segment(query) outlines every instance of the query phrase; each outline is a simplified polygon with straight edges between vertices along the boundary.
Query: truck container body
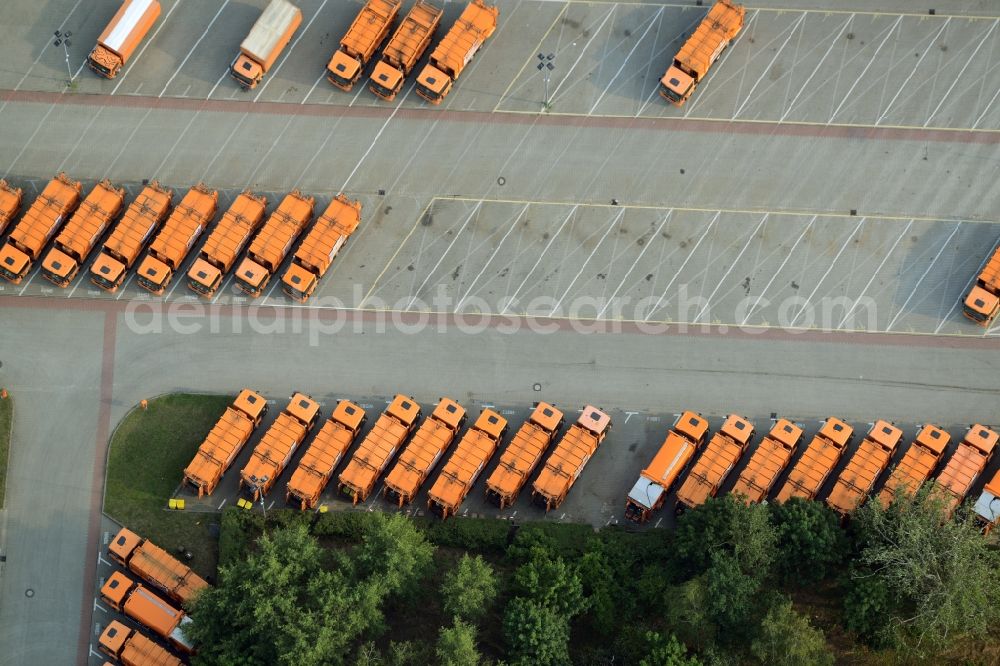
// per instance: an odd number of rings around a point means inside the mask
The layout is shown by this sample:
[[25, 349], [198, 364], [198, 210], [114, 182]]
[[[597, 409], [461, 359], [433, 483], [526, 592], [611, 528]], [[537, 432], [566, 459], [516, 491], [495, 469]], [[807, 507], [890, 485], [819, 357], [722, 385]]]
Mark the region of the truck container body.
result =
[[988, 534], [1000, 520], [1000, 469], [986, 485], [974, 506], [976, 523], [981, 527], [984, 534]]
[[701, 505], [709, 498], [715, 496], [733, 468], [745, 452], [755, 433], [754, 427], [747, 419], [732, 413], [724, 423], [720, 431], [713, 436], [696, 461], [687, 477], [677, 492], [678, 508], [694, 508]]
[[128, 208], [122, 218], [115, 226], [90, 269], [91, 281], [103, 290], [113, 293], [122, 285], [128, 271], [146, 246], [152, 236], [161, 225], [170, 211], [173, 194], [172, 190], [163, 187], [155, 180], [147, 185]]
[[251, 243], [246, 257], [235, 272], [236, 286], [242, 291], [253, 297], [260, 296], [274, 274], [280, 266], [293, 244], [312, 219], [315, 200], [313, 196], [304, 196], [297, 188], [286, 196], [272, 214]]
[[802, 429], [786, 419], [779, 419], [754, 452], [739, 477], [731, 492], [744, 498], [747, 503], [759, 503], [766, 499], [779, 475], [784, 471], [790, 462], [801, 440], [803, 433]]
[[887, 468], [902, 437], [902, 431], [889, 422], [881, 420], [875, 422], [838, 478], [825, 503], [842, 516], [845, 516], [861, 506], [873, 489], [878, 478]]
[[202, 247], [197, 258], [188, 272], [188, 286], [194, 291], [204, 297], [209, 298], [215, 293], [250, 239], [263, 224], [268, 199], [247, 190], [240, 194], [222, 217]]
[[386, 497], [397, 502], [400, 507], [413, 501], [421, 486], [433, 470], [442, 456], [454, 441], [466, 418], [466, 410], [451, 398], [442, 398], [434, 410], [423, 422], [400, 454], [396, 463], [386, 476], [383, 493]]
[[595, 407], [587, 405], [578, 420], [567, 431], [549, 456], [542, 470], [534, 482], [532, 499], [548, 511], [559, 507], [592, 456], [605, 438], [611, 426], [610, 416]]
[[543, 402], [539, 402], [528, 420], [523, 423], [501, 455], [498, 466], [486, 481], [486, 498], [501, 509], [512, 505], [516, 500], [520, 491], [557, 435], [564, 422], [564, 413], [553, 406]]
[[416, 93], [434, 105], [439, 104], [450, 91], [461, 73], [496, 29], [499, 12], [498, 7], [486, 5], [482, 0], [472, 0], [446, 35], [437, 45], [431, 55], [430, 60], [417, 78]]
[[191, 602], [198, 593], [209, 586], [207, 582], [197, 575], [188, 567], [148, 540], [141, 537], [126, 528], [122, 528], [107, 546], [110, 557], [119, 564], [164, 593], [172, 600], [183, 606]]
[[99, 647], [102, 652], [118, 661], [125, 666], [183, 666], [183, 662], [165, 649], [146, 637], [117, 620], [112, 620], [99, 638]]
[[507, 420], [491, 409], [484, 409], [473, 425], [460, 440], [428, 493], [428, 509], [443, 519], [456, 514], [461, 504], [471, 490], [482, 471], [496, 452], [508, 428]]
[[201, 444], [190, 464], [185, 468], [183, 482], [190, 485], [197, 490], [199, 497], [212, 494], [226, 471], [231, 465], [259, 425], [267, 410], [267, 401], [262, 395], [249, 389], [243, 389], [232, 405], [228, 407]]
[[667, 435], [663, 444], [649, 465], [641, 471], [639, 478], [629, 492], [626, 501], [625, 517], [632, 522], [642, 523], [648, 520], [655, 511], [661, 508], [673, 485], [693, 458], [698, 448], [704, 443], [708, 430], [708, 422], [701, 415], [687, 411], [679, 416]]
[[361, 203], [340, 194], [334, 198], [321, 216], [306, 235], [294, 254], [291, 264], [284, 274], [282, 280], [282, 288], [285, 293], [296, 301], [305, 302], [314, 291], [334, 260], [356, 229], [360, 221]]
[[660, 95], [676, 106], [681, 106], [690, 96], [728, 45], [736, 38], [744, 24], [745, 8], [728, 0], [718, 0], [678, 52], [669, 68], [661, 79], [659, 89]]
[[297, 450], [319, 418], [320, 410], [319, 404], [309, 396], [302, 393], [295, 393], [291, 398], [289, 404], [277, 417], [254, 449], [250, 459], [240, 474], [240, 488], [245, 490], [248, 499], [255, 501], [264, 497], [275, 484]]
[[378, 419], [342, 472], [339, 476], [339, 491], [351, 497], [354, 504], [365, 501], [374, 488], [375, 484], [399, 449], [408, 439], [421, 415], [420, 405], [412, 398], [398, 393]]
[[807, 446], [803, 454], [793, 467], [785, 483], [776, 497], [776, 501], [783, 502], [792, 497], [801, 497], [805, 499], [814, 499], [829, 475], [838, 463], [853, 437], [853, 428], [841, 420], [831, 416], [823, 424], [820, 429]]
[[87, 64], [93, 71], [104, 78], [113, 79], [127, 62], [146, 35], [161, 13], [161, 6], [157, 0], [126, 0], [113, 17], [98, 38], [96, 45], [87, 58]]
[[287, 486], [286, 502], [291, 502], [293, 497], [300, 505], [302, 510], [313, 509], [317, 507], [321, 495], [337, 466], [355, 440], [366, 420], [365, 410], [350, 401], [341, 400], [315, 437], [307, 449]]
[[402, 4], [402, 0], [367, 0], [340, 43], [339, 49], [332, 55], [327, 67], [327, 79], [335, 86], [345, 91], [350, 91], [361, 76], [365, 66], [387, 37]]
[[82, 202], [76, 211], [64, 226], [56, 238], [53, 246], [42, 261], [41, 271], [44, 277], [58, 286], [65, 288], [71, 283], [100, 239], [113, 221], [121, 212], [124, 204], [125, 190], [114, 186], [110, 181], [104, 180], [97, 184]]
[[20, 283], [40, 256], [44, 248], [78, 206], [80, 201], [81, 183], [69, 179], [65, 173], [60, 173], [49, 182], [13, 229], [0, 250], [0, 276], [16, 284]]
[[963, 303], [963, 315], [983, 326], [988, 326], [995, 318], [1000, 308], [1000, 246], [998, 246], [989, 260], [978, 276], [975, 283]]
[[115, 610], [124, 614], [163, 638], [174, 648], [190, 655], [194, 652], [194, 644], [184, 635], [184, 630], [191, 625], [191, 620], [183, 611], [176, 608], [143, 586], [122, 573], [115, 570], [101, 589], [101, 598]]
[[286, 0], [271, 0], [240, 45], [240, 52], [231, 65], [230, 72], [233, 78], [246, 90], [255, 88], [275, 62], [301, 23], [302, 15], [300, 9]]
[[912, 497], [936, 469], [951, 439], [948, 433], [936, 426], [928, 424], [923, 427], [903, 457], [890, 474], [879, 495], [879, 500], [884, 507], [888, 507], [892, 502], [898, 493], [905, 497]]
[[1000, 436], [995, 432], [980, 424], [974, 424], [970, 429], [942, 471], [937, 477], [936, 495], [944, 501], [945, 518], [950, 518], [969, 492], [972, 486], [989, 462]]
[[23, 193], [22, 189], [11, 186], [6, 180], [0, 178], [0, 235], [2, 235], [11, 221], [16, 217], [20, 210], [23, 200]]
[[401, 89], [405, 79], [426, 50], [432, 39], [443, 14], [442, 10], [423, 0], [417, 0], [384, 49], [380, 60], [376, 63], [370, 79], [369, 89], [376, 95], [387, 101], [392, 101]]
[[168, 218], [163, 227], [154, 239], [146, 256], [140, 264], [137, 274], [137, 281], [140, 286], [157, 295], [162, 294], [171, 281], [175, 271], [177, 271], [195, 243], [213, 219], [217, 211], [218, 192], [207, 188], [202, 182], [190, 189]]

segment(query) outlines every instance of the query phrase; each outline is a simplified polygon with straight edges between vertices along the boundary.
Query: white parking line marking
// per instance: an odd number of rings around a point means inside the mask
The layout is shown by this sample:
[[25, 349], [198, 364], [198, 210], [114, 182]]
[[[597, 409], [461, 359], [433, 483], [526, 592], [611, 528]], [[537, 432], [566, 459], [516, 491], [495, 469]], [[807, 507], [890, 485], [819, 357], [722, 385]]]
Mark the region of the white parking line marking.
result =
[[214, 85], [206, 97], [206, 100], [210, 99], [216, 90], [222, 82], [230, 73], [230, 69], [228, 67], [219, 78]]
[[1000, 19], [996, 19], [976, 47], [963, 67], [955, 77], [944, 95], [940, 99], [937, 105], [922, 127], [927, 127], [931, 122], [949, 96], [952, 91], [976, 56], [981, 48], [1000, 22]]
[[906, 235], [913, 224], [914, 220], [910, 219], [906, 226], [888, 251], [884, 253], [883, 259], [878, 266], [865, 286], [861, 291], [855, 300], [852, 306], [846, 313], [843, 318], [837, 326], [837, 329], [842, 328], [847, 319], [852, 315], [867, 291], [870, 287], [884, 266], [889, 257], [891, 256], [901, 241]]
[[672, 216], [674, 209], [670, 208], [666, 214], [660, 224], [643, 247], [639, 254], [632, 263], [631, 267], [627, 271], [612, 294], [610, 298], [607, 299], [605, 304], [595, 317], [595, 319], [600, 319], [603, 314], [615, 299], [622, 287], [641, 260], [645, 253], [652, 244], [652, 241], [659, 237], [660, 233]]
[[900, 95], [909, 83], [927, 54], [933, 50], [932, 47], [937, 41], [948, 25], [951, 19], [950, 16], [942, 25], [938, 32], [934, 34], [930, 41], [923, 45], [921, 49], [921, 54], [910, 73], [888, 104], [875, 123], [876, 127], [885, 118]]
[[660, 305], [673, 283], [682, 272], [705, 238], [712, 229], [721, 215], [721, 211], [717, 211], [705, 230], [683, 262], [678, 270], [668, 283], [663, 292], [652, 309], [647, 314], [645, 321], [648, 322], [655, 311], [659, 309]]
[[841, 29], [834, 37], [827, 50], [814, 68], [792, 100], [788, 107], [780, 117], [778, 123], [783, 122], [794, 107], [799, 97], [812, 80], [834, 48], [845, 31], [850, 25], [856, 14], [852, 13], [844, 24]]
[[300, 103], [300, 105], [304, 105], [319, 84], [321, 82], [325, 79], [326, 75], [325, 71], [320, 75], [312, 86], [309, 90], [306, 95]]
[[760, 83], [770, 72], [773, 65], [782, 52], [803, 22], [807, 15], [807, 12], [803, 12], [799, 18], [790, 28], [789, 33], [766, 67], [764, 69], [752, 87], [742, 103], [736, 110], [731, 119], [735, 120], [752, 97], [757, 87]]
[[[703, 85], [713, 78], [714, 74], [722, 69], [722, 66], [736, 49], [732, 48], [727, 48], [727, 52], [721, 58], [710, 70], [707, 76], [702, 81], [701, 85]], [[700, 101], [711, 94], [720, 87], [715, 85], [708, 92], [708, 94], [697, 95], [683, 116], [687, 118]], [[742, 31], [745, 34], [750, 35], [752, 27], [757, 17], [760, 10], [756, 8], [753, 13], [746, 23]], [[738, 71], [745, 75], [746, 65]], [[735, 76], [734, 74], [726, 79], [726, 82]], [[748, 60], [749, 62], [749, 48], [747, 48]], [[693, 25], [684, 31], [688, 32]]]
[[135, 65], [158, 34], [166, 24], [170, 16], [174, 11], [184, 0], [176, 0], [174, 4], [163, 18], [151, 36], [144, 40], [145, 42], [140, 50], [132, 59], [128, 67], [122, 72], [121, 77], [118, 82], [112, 90], [111, 95], [115, 95], [129, 73], [134, 69]]
[[509, 235], [516, 229], [522, 218], [530, 206], [528, 202], [515, 217], [510, 227], [501, 239], [494, 250], [472, 282], [470, 284], [464, 295], [459, 299], [454, 309], [455, 312], [460, 311], [461, 307], [470, 294], [477, 283], [496, 256]]
[[142, 117], [138, 123], [136, 123], [125, 142], [121, 146], [118, 153], [109, 165], [102, 178], [109, 178], [113, 169], [119, 160], [124, 155], [126, 150], [152, 111], [153, 107], [150, 107]]
[[369, 146], [347, 178], [339, 191], [346, 191], [349, 183], [369, 155], [383, 133], [390, 123], [394, 118], [403, 104], [415, 87], [416, 83], [415, 81], [403, 96], [376, 134]]
[[876, 61], [879, 52], [902, 20], [903, 16], [901, 14], [892, 25], [867, 63], [860, 75], [856, 78], [847, 92], [842, 98], [840, 103], [836, 108], [827, 123], [828, 124], [832, 123], [835, 118], [847, 101], [851, 99], [851, 94], [855, 88], [865, 77], [872, 64]]
[[224, 2], [208, 24], [204, 31], [189, 51], [176, 68], [174, 72], [167, 81], [160, 93], [156, 96], [159, 98], [163, 96], [170, 84], [183, 68], [186, 63], [191, 56], [202, 41], [205, 38], [219, 16], [231, 0], [224, 0]]
[[770, 213], [766, 213], [748, 237], [747, 241], [734, 260], [731, 262], [729, 267], [717, 285], [709, 295], [703, 308], [693, 319], [691, 323], [696, 323], [709, 308], [712, 300], [719, 289], [731, 273], [745, 252], [753, 242], [758, 232], [769, 217]]
[[505, 314], [510, 306], [514, 303], [518, 294], [527, 282], [530, 277], [539, 266], [543, 258], [558, 236], [565, 226], [577, 211], [579, 204], [573, 206], [560, 226], [554, 234], [549, 238], [548, 242], [538, 257], [535, 263], [513, 294], [508, 298], [506, 304], [499, 314]]
[[793, 255], [796, 248], [814, 224], [818, 216], [814, 215], [808, 224], [802, 230], [795, 242], [786, 254], [784, 259], [763, 289], [752, 307], [748, 311], [740, 325], [745, 325], [760, 303], [766, 293], [784, 267]]
[[615, 3], [598, 27], [593, 33], [581, 49], [579, 54], [573, 64], [561, 80], [549, 97], [550, 101], [554, 101], [557, 97], [559, 91], [564, 83], [571, 77], [572, 73], [593, 41], [600, 32], [617, 7]]
[[548, 315], [553, 316], [559, 307], [589, 263], [603, 242], [611, 231], [620, 221], [624, 214], [625, 210], [623, 207], [608, 226], [607, 229], [596, 244], [587, 258], [581, 265], [579, 270], [562, 295], [557, 301]]
[[292, 52], [301, 40], [326, 5], [329, 0], [323, 0], [319, 7], [295, 39], [289, 46], [287, 51], [283, 56], [281, 61], [274, 70], [270, 72], [268, 77], [252, 101], [257, 102], [265, 90], [268, 84], [275, 79], [279, 71], [288, 60]]
[[623, 70], [638, 47], [643, 41], [648, 34], [654, 23], [657, 23], [663, 13], [664, 7], [661, 6], [654, 16], [650, 21], [645, 30], [633, 46], [620, 66], [615, 74], [589, 110], [587, 115], [591, 115], [596, 108], [621, 74]]
[[845, 249], [850, 245], [851, 241], [868, 218], [863, 216], [854, 229], [848, 236], [844, 243], [833, 259], [820, 279], [816, 284], [813, 290], [805, 300], [805, 304], [801, 307], [796, 315], [790, 323], [790, 326], [794, 326], [800, 316], [806, 311], [806, 307], [810, 304], [817, 291], [833, 269]]
[[[953, 230], [945, 240], [933, 260], [929, 263], [921, 276], [917, 281], [913, 289], [895, 315], [886, 327], [884, 331], [889, 332], [895, 323], [905, 310], [910, 301], [919, 289], [923, 281], [929, 273], [932, 268], [944, 253], [952, 239], [962, 225], [959, 221]], [[942, 325], [950, 316], [952, 311], [950, 311], [942, 320]], [[940, 329], [940, 323], [935, 332], [936, 334]]]
[[403, 310], [409, 310], [418, 299], [419, 295], [451, 250], [455, 243], [464, 231], [469, 223], [479, 211], [483, 202], [480, 200], [468, 215], [457, 233], [454, 234], [452, 240], [433, 267], [429, 272], [421, 284], [414, 292], [410, 301]]
[[6, 178], [7, 176], [25, 152], [33, 143], [34, 139], [49, 116], [55, 108], [55, 104], [52, 104], [42, 118], [38, 125], [29, 137], [7, 169], [3, 177]]

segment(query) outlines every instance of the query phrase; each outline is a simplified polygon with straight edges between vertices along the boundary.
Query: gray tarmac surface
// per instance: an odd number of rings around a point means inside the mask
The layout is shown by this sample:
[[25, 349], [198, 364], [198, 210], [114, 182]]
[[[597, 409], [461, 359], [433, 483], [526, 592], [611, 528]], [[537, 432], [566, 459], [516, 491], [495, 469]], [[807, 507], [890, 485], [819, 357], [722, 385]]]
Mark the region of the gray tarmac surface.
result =
[[[0, 285], [6, 333], [0, 339], [1, 380], [18, 401], [6, 509], [2, 515], [0, 597], [0, 664], [82, 662], [105, 616], [91, 604], [100, 546], [104, 448], [111, 428], [141, 398], [172, 390], [227, 392], [247, 384], [278, 397], [303, 387], [318, 396], [382, 396], [405, 390], [428, 404], [442, 395], [521, 409], [541, 396], [565, 407], [596, 403], [625, 416], [566, 504], [567, 517], [597, 523], [618, 517], [622, 495], [660, 442], [671, 414], [689, 407], [717, 418], [733, 410], [764, 421], [773, 411], [809, 423], [834, 413], [859, 425], [879, 416], [907, 425], [935, 420], [952, 428], [990, 419], [996, 400], [997, 332], [966, 323], [958, 302], [997, 241], [1000, 70], [995, 63], [1000, 21], [995, 2], [948, 0], [918, 7], [909, 2], [779, 0], [748, 8], [748, 26], [684, 108], [668, 107], [655, 93], [656, 80], [704, 8], [685, 3], [500, 0], [501, 25], [440, 107], [429, 107], [408, 88], [392, 105], [377, 101], [363, 86], [344, 94], [322, 80], [322, 69], [360, 4], [326, 0], [301, 0], [304, 24], [260, 88], [244, 94], [225, 73], [264, 0], [163, 0], [163, 14], [124, 72], [111, 82], [96, 78], [82, 63], [118, 0], [13, 0], [0, 6], [6, 38], [0, 46], [0, 174], [25, 188], [29, 199], [61, 168], [90, 185], [106, 176], [137, 194], [143, 179], [158, 178], [179, 192], [204, 179], [226, 204], [246, 186], [278, 197], [295, 186], [317, 195], [322, 206], [341, 189], [364, 203], [363, 223], [306, 308], [296, 308], [274, 289], [251, 311], [228, 284], [208, 311], [195, 315], [198, 300], [178, 281], [167, 294], [162, 333], [150, 333], [159, 302], [130, 284], [110, 297], [80, 278], [62, 291], [35, 274], [20, 285]], [[555, 56], [544, 114], [545, 81], [535, 68], [538, 53]], [[477, 336], [464, 333], [470, 315], [493, 314]], [[73, 32], [68, 49], [51, 45], [56, 30]], [[644, 324], [675, 324], [667, 333], [641, 335]], [[447, 3], [445, 26], [457, 17], [461, 3]], [[426, 316], [431, 330], [403, 332]]]

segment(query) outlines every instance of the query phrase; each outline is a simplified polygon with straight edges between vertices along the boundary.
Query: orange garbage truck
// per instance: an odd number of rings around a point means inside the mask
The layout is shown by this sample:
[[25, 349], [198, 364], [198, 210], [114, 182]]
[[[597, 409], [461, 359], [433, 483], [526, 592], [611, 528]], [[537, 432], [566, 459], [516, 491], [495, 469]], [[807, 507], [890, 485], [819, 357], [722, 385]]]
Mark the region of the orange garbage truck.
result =
[[895, 498], [898, 493], [905, 497], [910, 497], [916, 493], [922, 485], [932, 474], [941, 460], [951, 438], [949, 434], [935, 425], [928, 424], [923, 426], [914, 441], [901, 460], [893, 470], [883, 487], [878, 499], [887, 508]]
[[126, 528], [122, 528], [111, 541], [108, 547], [109, 556], [116, 562], [166, 594], [170, 599], [183, 606], [189, 604], [200, 591], [209, 587], [208, 583], [197, 575], [191, 569], [174, 558], [163, 549]]
[[980, 527], [984, 534], [988, 534], [1000, 521], [1000, 469], [987, 484], [974, 505], [975, 521]]
[[973, 424], [936, 480], [935, 495], [943, 500], [945, 517], [949, 519], [968, 494], [979, 475], [983, 472], [992, 456], [1000, 435], [980, 424]]
[[291, 398], [289, 404], [277, 417], [254, 449], [250, 459], [240, 474], [240, 487], [251, 502], [263, 498], [275, 484], [297, 450], [319, 418], [320, 412], [319, 404], [309, 396], [302, 393], [295, 393]]
[[126, 0], [118, 10], [98, 38], [97, 44], [87, 57], [87, 64], [97, 75], [110, 79], [114, 79], [133, 54], [161, 13], [160, 3], [156, 0]]
[[975, 283], [963, 303], [963, 314], [971, 320], [983, 326], [988, 326], [995, 318], [1000, 309], [1000, 246], [998, 246], [989, 260], [978, 276]]
[[8, 225], [17, 215], [20, 211], [23, 199], [23, 193], [22, 189], [11, 186], [6, 180], [0, 178], [0, 234], [3, 234]]
[[150, 246], [149, 251], [139, 267], [136, 280], [140, 286], [157, 295], [162, 294], [171, 281], [175, 271], [177, 271], [195, 243], [213, 219], [217, 211], [218, 192], [207, 188], [202, 182], [190, 189], [181, 201], [175, 208]]
[[240, 45], [240, 52], [230, 66], [230, 74], [244, 90], [254, 89], [274, 64], [302, 22], [302, 14], [300, 9], [286, 0], [271, 0]]
[[779, 475], [787, 468], [801, 440], [803, 432], [800, 427], [786, 419], [779, 419], [754, 452], [739, 477], [732, 490], [732, 494], [742, 496], [747, 503], [760, 503], [766, 499]]
[[677, 507], [679, 511], [700, 506], [710, 497], [715, 496], [733, 468], [745, 452], [755, 433], [755, 428], [748, 420], [736, 414], [730, 414], [719, 431], [713, 436], [694, 464], [691, 471], [677, 492]]
[[902, 431], [889, 422], [879, 420], [874, 423], [840, 475], [826, 500], [827, 505], [843, 517], [860, 507], [873, 489], [878, 478], [887, 468], [902, 437]]
[[49, 182], [8, 236], [0, 251], [0, 276], [15, 284], [20, 283], [40, 256], [45, 247], [79, 205], [82, 187], [80, 182], [70, 180], [65, 173], [61, 173]]
[[486, 498], [501, 509], [511, 506], [516, 500], [521, 490], [556, 437], [564, 422], [564, 413], [546, 402], [539, 402], [529, 418], [518, 430], [502, 454], [498, 465], [488, 478], [486, 484]]
[[175, 649], [190, 655], [195, 651], [193, 644], [184, 634], [184, 630], [191, 625], [191, 619], [181, 610], [175, 608], [157, 595], [119, 571], [114, 571], [101, 589], [101, 598], [115, 610], [126, 615], [167, 641]]
[[408, 439], [421, 415], [420, 405], [412, 398], [399, 393], [380, 416], [355, 453], [339, 477], [339, 492], [351, 497], [353, 504], [365, 501], [372, 491], [379, 477], [384, 471], [399, 449]]
[[401, 89], [405, 79], [422, 56], [429, 45], [441, 20], [443, 10], [423, 0], [417, 1], [383, 50], [380, 61], [375, 64], [368, 88], [376, 95], [387, 101], [392, 101]]
[[320, 496], [332, 476], [334, 471], [362, 429], [366, 420], [366, 412], [356, 404], [347, 400], [341, 400], [335, 408], [307, 449], [287, 486], [286, 503], [290, 503], [293, 497], [303, 510], [316, 508], [319, 502]]
[[853, 428], [840, 419], [831, 416], [823, 424], [820, 429], [807, 446], [803, 454], [793, 467], [784, 485], [775, 499], [782, 503], [792, 497], [800, 497], [806, 499], [815, 499], [822, 486], [839, 461], [853, 438]]
[[282, 288], [285, 293], [296, 301], [305, 302], [315, 290], [318, 284], [357, 227], [360, 222], [361, 203], [340, 194], [334, 198], [321, 216], [306, 235], [294, 254], [291, 264], [282, 277]]
[[53, 246], [43, 260], [41, 270], [44, 277], [58, 286], [65, 288], [71, 283], [108, 227], [121, 212], [124, 205], [125, 190], [114, 186], [110, 181], [104, 180], [97, 184], [84, 200], [57, 236]]
[[313, 196], [306, 196], [296, 189], [287, 195], [273, 212], [252, 242], [247, 255], [236, 271], [236, 287], [253, 297], [259, 297], [285, 258], [292, 245], [312, 219], [315, 200]]
[[690, 96], [728, 45], [737, 37], [744, 24], [745, 8], [728, 0], [717, 0], [703, 20], [679, 50], [672, 63], [660, 81], [659, 91], [661, 96], [676, 106], [681, 106]]
[[116, 660], [125, 666], [183, 666], [183, 662], [164, 648], [135, 630], [116, 620], [112, 620], [99, 638], [99, 647], [102, 652]]
[[206, 298], [211, 298], [215, 293], [250, 239], [260, 228], [264, 220], [267, 203], [266, 197], [245, 190], [237, 197], [209, 236], [187, 274], [189, 288]]
[[499, 447], [508, 427], [507, 420], [492, 409], [483, 409], [476, 421], [464, 435], [450, 456], [428, 494], [428, 507], [431, 512], [443, 519], [456, 515], [461, 504], [473, 487], [480, 474]]
[[161, 225], [170, 211], [173, 194], [172, 190], [163, 187], [155, 180], [147, 185], [128, 208], [122, 218], [115, 226], [90, 269], [90, 277], [92, 282], [103, 290], [114, 293], [124, 281], [127, 273], [146, 246], [151, 237]]
[[425, 419], [401, 453], [396, 463], [386, 476], [383, 493], [389, 499], [397, 502], [400, 507], [413, 501], [421, 486], [433, 470], [442, 456], [452, 444], [464, 424], [466, 417], [466, 410], [454, 400], [445, 397], [441, 399], [431, 414]]
[[687, 410], [679, 416], [673, 426], [669, 431], [663, 444], [648, 466], [641, 471], [639, 478], [627, 495], [625, 513], [625, 518], [633, 522], [640, 523], [646, 522], [654, 512], [662, 507], [671, 488], [683, 472], [705, 440], [708, 430], [708, 422], [699, 414]]
[[190, 485], [197, 490], [199, 497], [212, 494], [226, 471], [231, 465], [259, 425], [267, 410], [267, 401], [261, 394], [249, 389], [243, 389], [238, 395], [233, 404], [229, 406], [208, 434], [189, 465], [185, 468], [183, 482]]
[[328, 64], [326, 76], [330, 83], [345, 91], [350, 91], [361, 76], [365, 66], [387, 37], [402, 4], [402, 0], [367, 0], [340, 43], [339, 49], [333, 54]]
[[532, 499], [547, 511], [558, 508], [565, 499], [577, 479], [610, 430], [611, 424], [610, 416], [597, 408], [587, 404], [578, 420], [567, 431], [549, 456], [542, 470], [533, 485]]
[[450, 91], [460, 75], [486, 41], [496, 29], [499, 12], [497, 6], [488, 6], [481, 0], [472, 0], [446, 35], [437, 45], [433, 51], [429, 62], [417, 77], [416, 93], [432, 104], [438, 105]]

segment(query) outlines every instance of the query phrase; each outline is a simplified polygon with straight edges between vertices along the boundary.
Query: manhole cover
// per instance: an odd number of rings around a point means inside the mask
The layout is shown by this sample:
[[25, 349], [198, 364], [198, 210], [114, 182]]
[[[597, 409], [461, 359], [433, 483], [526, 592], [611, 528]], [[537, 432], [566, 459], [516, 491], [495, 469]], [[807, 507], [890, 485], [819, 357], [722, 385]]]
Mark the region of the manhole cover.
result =
[[533, 386], [533, 390], [537, 392], [540, 391], [542, 387], [540, 383], [535, 383]]
[[25, 590], [25, 595], [28, 599], [29, 598], [33, 597], [35, 593], [33, 589], [29, 588]]

